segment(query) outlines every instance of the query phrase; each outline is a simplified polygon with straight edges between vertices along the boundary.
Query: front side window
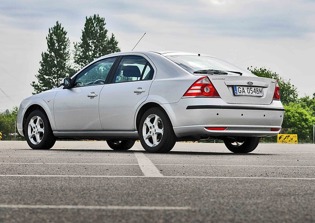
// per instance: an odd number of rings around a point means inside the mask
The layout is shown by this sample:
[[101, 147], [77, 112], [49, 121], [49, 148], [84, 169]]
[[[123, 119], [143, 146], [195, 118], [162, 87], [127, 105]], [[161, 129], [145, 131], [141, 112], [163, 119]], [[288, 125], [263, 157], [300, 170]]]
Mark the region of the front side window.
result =
[[95, 85], [105, 84], [106, 79], [116, 59], [117, 58], [109, 58], [97, 62], [85, 69], [79, 74], [77, 76], [75, 80], [74, 87], [81, 87]]
[[144, 80], [152, 80], [154, 71], [152, 67], [146, 59], [140, 56], [126, 56], [124, 57], [123, 57], [119, 64], [115, 74], [114, 77], [113, 82], [115, 83], [128, 82]]

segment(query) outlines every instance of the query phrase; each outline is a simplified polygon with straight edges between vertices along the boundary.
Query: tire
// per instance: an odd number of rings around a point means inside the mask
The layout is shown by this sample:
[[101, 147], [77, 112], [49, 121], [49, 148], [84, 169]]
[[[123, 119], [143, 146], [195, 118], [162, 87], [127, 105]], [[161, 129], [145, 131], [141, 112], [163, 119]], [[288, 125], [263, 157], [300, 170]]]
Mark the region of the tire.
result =
[[107, 143], [110, 148], [117, 151], [123, 151], [128, 150], [133, 147], [134, 143], [135, 145], [135, 140], [107, 140]]
[[234, 153], [243, 154], [251, 152], [254, 150], [255, 150], [259, 143], [260, 138], [256, 137], [245, 137], [244, 138], [234, 139], [232, 138], [228, 138], [224, 140], [225, 145], [230, 151]]
[[26, 139], [28, 144], [32, 149], [45, 150], [52, 148], [56, 141], [56, 139], [53, 134], [52, 131], [50, 124], [46, 115], [43, 111], [39, 110], [33, 110], [29, 115], [26, 120], [26, 124], [24, 126], [24, 131]]
[[176, 142], [176, 137], [174, 133], [172, 125], [167, 115], [159, 108], [154, 107], [147, 110], [143, 115], [140, 122], [138, 129], [139, 134], [141, 143], [143, 147], [147, 152], [156, 153], [165, 153], [170, 151], [174, 146]]

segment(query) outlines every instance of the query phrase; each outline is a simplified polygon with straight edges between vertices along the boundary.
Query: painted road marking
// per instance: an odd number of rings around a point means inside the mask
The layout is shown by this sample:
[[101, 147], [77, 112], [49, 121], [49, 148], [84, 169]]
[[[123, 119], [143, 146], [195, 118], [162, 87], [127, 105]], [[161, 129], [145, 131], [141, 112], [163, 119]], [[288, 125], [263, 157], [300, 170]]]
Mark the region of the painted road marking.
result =
[[[231, 165], [211, 164], [186, 164], [176, 163], [172, 164], [162, 163], [158, 163], [154, 165], [157, 166], [186, 166], [207, 167], [249, 167], [270, 168], [315, 168], [315, 166], [309, 166], [305, 165], [297, 166], [291, 165], [293, 166], [275, 165], [237, 165], [239, 164]], [[139, 164], [127, 164], [119, 163], [121, 164], [109, 163], [13, 163], [8, 162], [4, 163], [0, 163], [0, 165], [60, 165], [65, 166], [69, 165], [82, 166], [138, 166]], [[292, 162], [292, 160], [281, 160], [284, 161]], [[299, 161], [303, 161], [305, 160], [301, 160]]]
[[147, 156], [145, 156], [145, 154], [141, 152], [136, 152], [134, 153], [139, 165], [139, 166], [145, 177], [163, 177], [163, 176], [157, 168]]
[[[250, 180], [254, 179], [261, 180], [304, 180], [311, 181], [315, 180], [315, 177], [305, 178], [299, 177], [301, 178], [287, 177], [230, 177], [210, 176], [164, 176], [162, 175], [158, 178], [173, 179], [239, 179]], [[0, 177], [12, 177], [21, 178], [25, 177], [42, 178], [141, 178], [145, 179], [149, 176], [120, 176], [100, 175], [5, 175], [1, 174]], [[158, 176], [153, 176], [156, 177]]]
[[99, 210], [192, 210], [192, 208], [187, 206], [182, 207], [172, 206], [95, 206], [75, 205], [18, 205], [20, 204], [14, 205], [4, 204], [0, 204], [0, 208], [17, 209], [78, 209]]
[[5, 163], [0, 163], [0, 165], [68, 165], [85, 166], [138, 166], [138, 164], [125, 164], [121, 163], [117, 164], [113, 163], [43, 163], [45, 162], [41, 163], [13, 163], [7, 162]]

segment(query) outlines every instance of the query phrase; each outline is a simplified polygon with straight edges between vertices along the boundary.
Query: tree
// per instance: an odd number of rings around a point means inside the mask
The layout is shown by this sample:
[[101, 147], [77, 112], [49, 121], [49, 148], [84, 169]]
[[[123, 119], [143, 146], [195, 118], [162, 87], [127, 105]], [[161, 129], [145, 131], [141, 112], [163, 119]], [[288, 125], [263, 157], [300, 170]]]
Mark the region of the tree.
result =
[[16, 131], [16, 120], [18, 108], [16, 106], [12, 111], [6, 110], [5, 112], [1, 113], [0, 114], [0, 131], [2, 134], [2, 138], [3, 140], [7, 140], [13, 138], [13, 137], [16, 138], [14, 135]]
[[50, 89], [54, 87], [59, 85], [59, 81], [74, 72], [69, 65], [70, 57], [70, 41], [65, 30], [57, 20], [55, 27], [49, 28], [48, 36], [46, 37], [47, 43], [47, 51], [41, 54], [42, 59], [40, 62], [40, 67], [37, 75], [38, 83], [32, 82], [31, 85], [34, 89], [33, 94], [39, 93]]
[[286, 81], [282, 78], [276, 73], [269, 70], [265, 68], [255, 68], [251, 67], [247, 69], [249, 70], [256, 75], [260, 77], [264, 77], [271, 78], [277, 80], [280, 88], [280, 94], [282, 103], [285, 105], [289, 104], [291, 102], [298, 102], [298, 95], [296, 87], [290, 83], [290, 79], [289, 81]]
[[81, 41], [73, 44], [75, 49], [74, 54], [74, 61], [80, 68], [86, 65], [91, 62], [95, 59], [101, 56], [111, 53], [115, 52], [119, 52], [120, 50], [118, 46], [118, 42], [115, 37], [113, 33], [110, 38], [107, 35], [108, 31], [105, 27], [106, 23], [105, 22], [105, 18], [102, 18], [98, 15], [92, 15], [94, 16], [86, 17], [86, 21], [84, 27], [82, 31]]
[[315, 126], [315, 118], [313, 115], [311, 110], [307, 108], [303, 108], [302, 104], [296, 103], [290, 103], [287, 105], [285, 105], [285, 114], [284, 121], [282, 126], [285, 133], [290, 134], [298, 134], [299, 140], [301, 142], [311, 142], [312, 140], [312, 129], [314, 124]]
[[306, 96], [301, 98], [300, 97], [299, 102], [303, 108], [310, 110], [313, 116], [315, 117], [315, 97], [311, 98], [308, 96]]

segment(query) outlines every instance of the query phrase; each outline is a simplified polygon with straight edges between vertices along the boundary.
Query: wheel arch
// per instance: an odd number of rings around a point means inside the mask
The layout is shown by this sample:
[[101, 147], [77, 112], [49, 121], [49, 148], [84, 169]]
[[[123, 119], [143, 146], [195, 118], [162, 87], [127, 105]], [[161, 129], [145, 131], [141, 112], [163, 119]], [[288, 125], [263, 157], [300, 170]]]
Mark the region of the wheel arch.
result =
[[22, 127], [24, 135], [25, 135], [25, 129], [24, 127], [26, 123], [26, 121], [31, 112], [36, 111], [34, 110], [39, 110], [43, 112], [46, 116], [50, 124], [51, 127], [51, 123], [52, 123], [48, 115], [47, 114], [47, 113], [43, 107], [37, 104], [34, 104], [32, 105], [28, 108], [27, 109], [24, 114], [23, 118]]
[[154, 108], [160, 108], [166, 115], [173, 127], [172, 121], [169, 116], [165, 109], [160, 105], [157, 103], [153, 102], [149, 102], [149, 103], [144, 104], [140, 109], [137, 114], [136, 121], [136, 127], [137, 131], [139, 128], [140, 121], [143, 115], [148, 109], [156, 107]]

